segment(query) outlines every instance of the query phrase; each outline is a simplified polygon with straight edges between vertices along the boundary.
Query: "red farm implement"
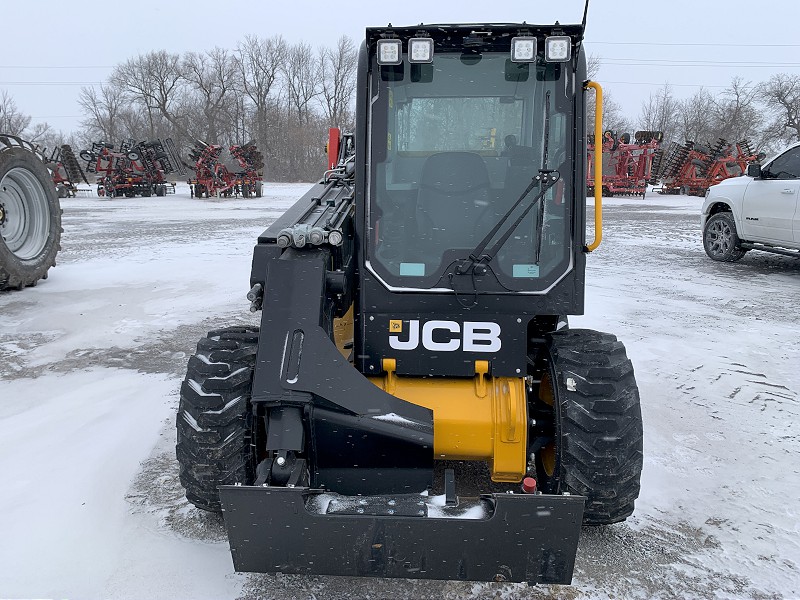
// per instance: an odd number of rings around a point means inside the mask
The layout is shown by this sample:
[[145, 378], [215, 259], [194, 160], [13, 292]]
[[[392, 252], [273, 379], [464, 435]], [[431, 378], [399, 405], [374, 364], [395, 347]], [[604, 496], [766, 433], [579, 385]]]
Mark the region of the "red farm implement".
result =
[[76, 197], [78, 189], [77, 185], [82, 181], [88, 185], [89, 182], [70, 145], [65, 144], [55, 148], [49, 153], [45, 151], [43, 154], [43, 160], [52, 173], [53, 179], [57, 192], [58, 198]]
[[170, 137], [166, 139], [138, 143], [134, 140], [125, 140], [117, 149], [112, 145], [102, 141], [94, 143], [91, 149], [82, 151], [79, 156], [87, 163], [86, 171], [97, 175], [97, 192], [99, 196], [117, 197], [122, 196], [131, 197], [140, 196], [145, 197], [166, 195], [169, 186], [165, 176], [174, 173], [182, 177], [187, 174]]
[[756, 160], [758, 156], [752, 151], [748, 141], [744, 140], [731, 145], [724, 138], [720, 138], [714, 146], [696, 144], [690, 140], [683, 144], [671, 142], [664, 154], [657, 159], [657, 169], [654, 169], [651, 181], [654, 185], [660, 180], [662, 185], [658, 191], [663, 194], [679, 194], [703, 196], [709, 187], [725, 179], [742, 175], [745, 171], [748, 163]]
[[[612, 131], [605, 131], [602, 142], [603, 156], [603, 169], [602, 184], [603, 194], [607, 196], [622, 195], [645, 195], [647, 184], [651, 176], [652, 167], [663, 136], [661, 131], [636, 131], [632, 143], [628, 132], [617, 137]], [[587, 190], [588, 195], [594, 194], [594, 157], [595, 139], [590, 135], [588, 147]]]
[[253, 142], [243, 145], [233, 145], [226, 149], [222, 145], [208, 144], [197, 140], [190, 153], [190, 157], [194, 164], [195, 177], [189, 180], [189, 184], [193, 186], [194, 194], [197, 198], [208, 197], [261, 197], [262, 191], [263, 156]]

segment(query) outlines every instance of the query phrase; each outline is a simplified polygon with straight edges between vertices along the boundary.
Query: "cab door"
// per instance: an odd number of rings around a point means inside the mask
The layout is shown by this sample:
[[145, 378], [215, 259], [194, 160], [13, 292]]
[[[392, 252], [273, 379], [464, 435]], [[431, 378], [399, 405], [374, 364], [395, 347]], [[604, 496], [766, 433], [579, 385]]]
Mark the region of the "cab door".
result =
[[798, 199], [800, 195], [800, 146], [795, 146], [782, 154], [762, 168], [762, 176], [751, 182], [745, 191], [742, 215], [743, 238], [755, 241], [763, 240], [774, 243], [790, 243], [800, 238], [800, 227], [798, 209]]

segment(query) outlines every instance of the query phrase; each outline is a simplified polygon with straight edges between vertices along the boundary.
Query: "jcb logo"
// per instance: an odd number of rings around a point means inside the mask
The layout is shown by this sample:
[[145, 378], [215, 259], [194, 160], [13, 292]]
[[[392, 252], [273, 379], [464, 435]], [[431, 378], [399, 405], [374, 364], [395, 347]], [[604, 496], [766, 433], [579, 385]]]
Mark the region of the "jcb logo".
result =
[[[445, 320], [432, 320], [424, 323], [421, 334], [423, 347], [432, 351], [443, 351], [452, 352], [461, 349], [466, 352], [474, 352], [493, 353], [499, 351], [501, 347], [500, 333], [501, 329], [497, 323], [489, 322], [463, 322], [463, 329], [458, 322]], [[399, 335], [389, 335], [389, 341], [390, 347], [396, 350], [415, 350], [420, 344], [420, 320], [410, 320], [406, 340], [401, 340]], [[402, 321], [392, 320], [390, 324], [390, 332], [402, 332]]]

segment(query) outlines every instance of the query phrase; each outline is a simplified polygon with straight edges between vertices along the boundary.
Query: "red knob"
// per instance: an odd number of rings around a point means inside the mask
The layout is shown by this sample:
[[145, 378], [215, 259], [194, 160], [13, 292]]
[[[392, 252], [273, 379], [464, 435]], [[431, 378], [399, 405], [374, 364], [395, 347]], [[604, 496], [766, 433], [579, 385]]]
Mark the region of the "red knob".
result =
[[531, 477], [525, 477], [522, 482], [522, 490], [526, 493], [534, 493], [537, 488], [537, 483], [535, 479]]

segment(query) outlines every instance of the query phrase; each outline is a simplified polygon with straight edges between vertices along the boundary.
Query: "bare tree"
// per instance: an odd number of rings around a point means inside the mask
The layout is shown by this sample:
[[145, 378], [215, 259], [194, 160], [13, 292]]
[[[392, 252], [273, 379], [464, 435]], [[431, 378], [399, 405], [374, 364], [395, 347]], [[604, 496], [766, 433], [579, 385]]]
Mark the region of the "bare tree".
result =
[[737, 77], [731, 81], [731, 85], [713, 100], [714, 137], [708, 141], [714, 141], [719, 137], [731, 142], [754, 138], [761, 127], [762, 118], [760, 112], [756, 107], [757, 88]]
[[599, 72], [600, 68], [602, 64], [602, 60], [599, 56], [595, 55], [589, 55], [587, 62], [587, 78], [591, 80], [595, 78]]
[[643, 102], [639, 118], [639, 128], [652, 131], [661, 131], [665, 140], [673, 140], [675, 137], [675, 129], [674, 125], [678, 114], [679, 102], [673, 97], [670, 85], [666, 84], [656, 93], [651, 93], [648, 100]]
[[321, 104], [330, 127], [340, 126], [346, 129], [352, 128], [352, 103], [356, 82], [357, 51], [354, 43], [348, 36], [341, 36], [338, 41], [335, 49], [321, 48], [319, 52], [319, 71]]
[[778, 74], [773, 76], [765, 83], [760, 86], [758, 91], [761, 99], [772, 114], [773, 120], [768, 127], [774, 134], [787, 141], [793, 139], [800, 142], [800, 75]]
[[[253, 36], [248, 36], [237, 46], [236, 55], [241, 88], [252, 105], [253, 115], [251, 128], [258, 144], [268, 163], [275, 164], [277, 151], [274, 140], [281, 139], [276, 134], [274, 123], [276, 115], [275, 106], [276, 84], [288, 51], [287, 44], [281, 36], [275, 36], [268, 38], [260, 38]], [[271, 168], [271, 172], [275, 173], [277, 169]]]
[[181, 118], [179, 107], [181, 100], [182, 85], [186, 82], [180, 55], [159, 50], [129, 60], [115, 68], [110, 79], [112, 83], [120, 86], [132, 100], [143, 106], [147, 112], [150, 128], [149, 136], [154, 138], [157, 134], [156, 129], [157, 115], [163, 116], [185, 139], [191, 137]]
[[80, 92], [78, 102], [87, 118], [82, 122], [84, 128], [92, 132], [92, 136], [112, 142], [122, 137], [121, 126], [121, 114], [126, 106], [123, 89], [117, 85], [110, 84], [101, 86], [99, 91], [93, 87], [83, 87]]
[[310, 102], [321, 92], [313, 53], [310, 46], [301, 41], [289, 48], [287, 58], [282, 68], [288, 98], [298, 122], [303, 123], [308, 123], [310, 119]]
[[32, 118], [28, 115], [26, 115], [20, 111], [11, 95], [4, 89], [0, 95], [0, 132], [14, 135], [21, 136], [30, 124]]
[[[611, 93], [603, 91], [603, 122], [602, 127], [604, 131], [612, 131], [618, 134], [628, 131], [631, 127], [631, 123], [624, 114], [622, 107], [615, 100]], [[591, 132], [594, 126], [596, 110], [596, 99], [595, 94], [590, 93], [587, 97], [587, 126]], [[602, 59], [595, 55], [590, 55], [587, 64], [587, 75], [588, 79], [595, 79], [599, 72], [602, 65]]]
[[22, 135], [29, 141], [38, 145], [46, 145], [46, 142], [56, 133], [47, 122], [39, 122], [25, 129]]
[[220, 137], [226, 117], [226, 103], [233, 101], [234, 81], [236, 73], [236, 63], [228, 50], [217, 48], [203, 53], [188, 53], [183, 60], [183, 69], [187, 81], [190, 85], [192, 98], [196, 99], [202, 118], [194, 120], [197, 133], [203, 136], [205, 142], [212, 144], [220, 144]]
[[689, 98], [679, 102], [677, 113], [678, 113], [677, 125], [674, 131], [673, 140], [682, 142], [686, 140], [694, 141], [707, 140], [713, 140], [715, 133], [711, 118], [714, 105], [714, 98], [706, 89], [702, 88]]

